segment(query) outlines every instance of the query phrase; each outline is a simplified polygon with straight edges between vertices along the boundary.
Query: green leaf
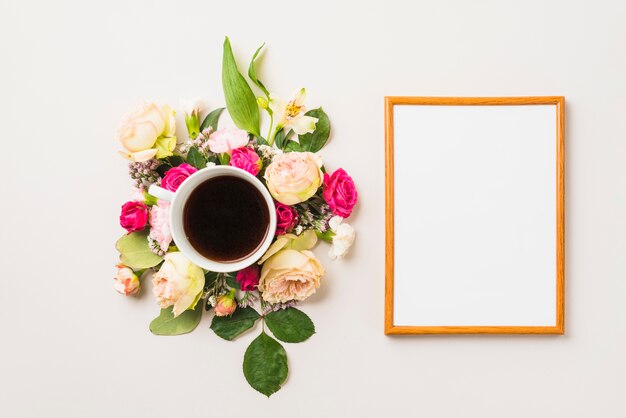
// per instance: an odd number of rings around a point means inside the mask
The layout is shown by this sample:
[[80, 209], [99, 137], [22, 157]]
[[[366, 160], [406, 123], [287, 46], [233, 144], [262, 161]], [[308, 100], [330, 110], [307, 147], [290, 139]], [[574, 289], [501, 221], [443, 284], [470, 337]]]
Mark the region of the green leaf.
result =
[[148, 235], [148, 229], [132, 233], [122, 236], [116, 243], [116, 247], [120, 254], [120, 262], [134, 270], [150, 268], [155, 266], [163, 260], [163, 257], [156, 255], [150, 250], [147, 237]]
[[251, 80], [260, 88], [269, 99], [270, 93], [259, 79], [257, 78], [255, 68], [255, 60], [263, 47], [264, 47], [265, 43], [263, 43], [256, 51], [253, 56], [250, 63], [248, 71], [248, 75]]
[[168, 335], [168, 336], [184, 334], [193, 331], [199, 323], [201, 319], [203, 308], [203, 303], [197, 303], [194, 309], [189, 309], [185, 311], [177, 317], [174, 317], [171, 306], [165, 309], [161, 309], [160, 315], [150, 323], [150, 331], [156, 335]]
[[281, 129], [276, 133], [275, 138], [275, 142], [276, 146], [280, 149], [284, 149], [286, 140], [285, 139], [285, 134], [284, 129]]
[[170, 166], [175, 167], [180, 165], [184, 163], [185, 162], [183, 158], [177, 155], [172, 155], [166, 159]]
[[200, 152], [197, 147], [194, 146], [189, 149], [187, 156], [187, 163], [198, 169], [206, 168], [206, 160]]
[[309, 110], [305, 115], [318, 118], [315, 131], [311, 133], [299, 136], [299, 140], [301, 151], [317, 152], [323, 148], [327, 141], [330, 135], [330, 121], [326, 113], [320, 108]]
[[259, 110], [256, 98], [250, 87], [238, 70], [232, 51], [231, 45], [227, 36], [224, 43], [222, 75], [222, 81], [225, 99], [228, 111], [232, 119], [236, 126], [258, 136], [260, 135], [259, 126]]
[[205, 289], [209, 288], [214, 284], [218, 277], [219, 273], [210, 271], [205, 273]]
[[260, 317], [256, 310], [250, 307], [245, 308], [237, 308], [231, 316], [223, 316], [225, 317], [214, 316], [212, 321], [211, 328], [216, 334], [222, 338], [230, 341], [254, 326], [253, 325]]
[[206, 129], [211, 127], [213, 132], [218, 129], [218, 122], [222, 112], [226, 108], [218, 108], [209, 113], [205, 118], [202, 123], [200, 127], [201, 132]]
[[256, 390], [268, 397], [279, 390], [286, 379], [288, 374], [288, 368], [286, 352], [283, 347], [279, 343], [264, 332], [262, 332], [250, 345], [247, 349], [244, 356], [243, 369], [244, 375], [249, 384]]
[[232, 274], [229, 274], [225, 276], [226, 282], [228, 286], [235, 289], [240, 290], [240, 288], [239, 284], [236, 279], [236, 273]]
[[315, 333], [315, 328], [313, 323], [309, 317], [303, 312], [295, 308], [287, 308], [287, 309], [270, 312], [265, 317], [265, 322], [276, 338], [282, 341], [290, 343], [296, 343], [305, 341]]

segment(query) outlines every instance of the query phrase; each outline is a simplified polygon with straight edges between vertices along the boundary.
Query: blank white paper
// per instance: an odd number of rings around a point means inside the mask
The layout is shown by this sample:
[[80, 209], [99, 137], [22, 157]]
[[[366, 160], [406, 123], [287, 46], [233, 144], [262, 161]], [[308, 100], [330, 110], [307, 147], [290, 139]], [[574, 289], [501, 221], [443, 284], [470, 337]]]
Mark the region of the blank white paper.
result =
[[492, 106], [447, 106], [395, 105], [394, 109], [395, 205], [394, 326], [556, 326], [556, 105]]

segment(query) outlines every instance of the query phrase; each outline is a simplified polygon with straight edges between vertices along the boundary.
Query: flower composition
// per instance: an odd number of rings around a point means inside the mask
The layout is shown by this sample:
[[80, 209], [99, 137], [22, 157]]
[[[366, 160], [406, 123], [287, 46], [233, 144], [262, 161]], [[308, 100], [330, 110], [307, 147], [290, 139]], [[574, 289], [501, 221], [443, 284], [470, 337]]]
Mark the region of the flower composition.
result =
[[[171, 107], [148, 102], [125, 118], [117, 138], [123, 146], [122, 156], [130, 160], [129, 172], [134, 190], [133, 199], [123, 204], [119, 220], [125, 233], [115, 244], [121, 256], [114, 279], [114, 290], [128, 297], [139, 293], [143, 280], [151, 280], [153, 297], [161, 312], [150, 324], [150, 331], [157, 335], [177, 335], [192, 331], [199, 323], [202, 315], [213, 314], [211, 328], [219, 337], [230, 340], [251, 329], [259, 321], [265, 324], [260, 336], [251, 343], [244, 358], [244, 376], [255, 390], [269, 396], [281, 387], [287, 375], [287, 363], [283, 348], [277, 340], [292, 343], [306, 341], [315, 331], [312, 320], [298, 306], [311, 298], [324, 283], [326, 270], [313, 251], [320, 241], [329, 244], [329, 259], [344, 259], [355, 241], [355, 229], [344, 220], [352, 214], [358, 199], [355, 183], [343, 168], [328, 171], [319, 153], [330, 137], [330, 121], [321, 107], [310, 109], [305, 108], [306, 91], [303, 87], [288, 101], [279, 100], [256, 76], [255, 61], [260, 49], [254, 55], [248, 71], [249, 78], [264, 95], [256, 98], [250, 86], [240, 74], [227, 37], [224, 45], [223, 84], [226, 109], [236, 127], [219, 127], [223, 106], [211, 110], [202, 100], [182, 101], [179, 109], [185, 117], [187, 137], [179, 143], [175, 131], [175, 112]], [[186, 249], [173, 241], [170, 222], [178, 226], [176, 214], [170, 212], [170, 203], [149, 194], [150, 185], [158, 185], [174, 194], [186, 180], [199, 170], [210, 170], [217, 165], [227, 165], [248, 172], [267, 188], [274, 200], [276, 229], [268, 232], [273, 241], [264, 254], [245, 268], [227, 273], [208, 271], [194, 264], [185, 254]], [[261, 119], [264, 115], [269, 121], [267, 134], [261, 135]], [[233, 234], [246, 233], [240, 226]]]

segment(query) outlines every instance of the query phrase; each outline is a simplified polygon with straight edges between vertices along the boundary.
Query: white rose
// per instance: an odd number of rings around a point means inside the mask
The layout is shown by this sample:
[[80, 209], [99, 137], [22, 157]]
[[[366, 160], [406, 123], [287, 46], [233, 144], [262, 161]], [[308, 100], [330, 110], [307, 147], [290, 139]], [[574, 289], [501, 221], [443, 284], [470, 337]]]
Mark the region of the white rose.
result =
[[[159, 153], [161, 158], [170, 151], [176, 143], [175, 134], [175, 122], [173, 110], [168, 106], [159, 107], [156, 103], [146, 102], [138, 109], [126, 117], [121, 127], [118, 132], [118, 138], [124, 149], [120, 154], [131, 161], [147, 161]], [[157, 139], [162, 138], [157, 144]]]
[[343, 218], [339, 216], [335, 216], [329, 220], [329, 224], [330, 228], [335, 235], [332, 238], [332, 245], [328, 255], [332, 259], [343, 258], [347, 253], [349, 249], [353, 244], [355, 239], [355, 231], [353, 227], [347, 223], [343, 223]]
[[199, 267], [191, 262], [180, 252], [173, 252], [165, 255], [163, 264], [158, 272], [154, 274], [152, 280], [154, 287], [153, 291], [158, 303], [161, 308], [166, 308], [173, 305], [173, 313], [175, 317], [179, 315], [187, 309], [193, 309], [201, 296], [205, 281], [203, 270]]

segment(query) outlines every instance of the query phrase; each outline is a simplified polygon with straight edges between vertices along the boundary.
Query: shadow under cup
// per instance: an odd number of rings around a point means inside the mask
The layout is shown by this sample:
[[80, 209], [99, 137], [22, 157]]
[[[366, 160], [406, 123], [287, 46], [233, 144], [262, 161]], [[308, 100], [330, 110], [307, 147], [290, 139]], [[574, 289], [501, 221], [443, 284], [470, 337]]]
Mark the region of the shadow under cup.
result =
[[267, 201], [259, 189], [249, 181], [237, 176], [225, 174], [207, 179], [197, 185], [190, 193], [184, 204], [182, 217], [184, 232], [189, 243], [201, 256], [218, 263], [234, 263], [244, 260], [254, 254], [265, 243], [270, 227], [270, 214]]

